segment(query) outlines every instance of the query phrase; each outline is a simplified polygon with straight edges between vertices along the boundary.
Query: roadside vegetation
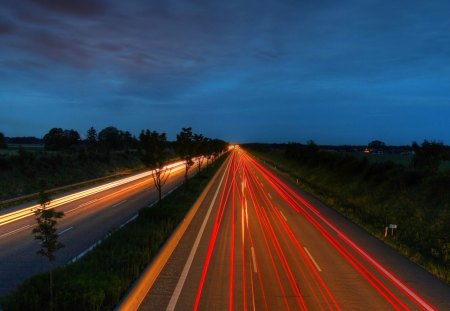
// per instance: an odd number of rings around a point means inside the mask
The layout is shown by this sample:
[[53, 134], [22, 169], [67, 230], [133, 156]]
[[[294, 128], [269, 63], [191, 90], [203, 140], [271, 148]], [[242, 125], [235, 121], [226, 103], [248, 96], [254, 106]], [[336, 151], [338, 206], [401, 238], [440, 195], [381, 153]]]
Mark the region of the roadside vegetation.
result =
[[[195, 177], [162, 200], [163, 204], [157, 204], [150, 208], [145, 208], [141, 210], [137, 219], [121, 229], [114, 232], [96, 248], [78, 261], [53, 270], [53, 310], [111, 310], [115, 306], [152, 259], [185, 215], [225, 159], [225, 157], [220, 157]], [[0, 304], [5, 311], [12, 310], [49, 310], [50, 295], [48, 288], [49, 273], [44, 273], [28, 279], [11, 294], [1, 299]]]
[[[322, 150], [311, 141], [307, 144], [294, 143], [274, 146], [264, 145], [250, 145], [246, 147], [251, 153], [275, 167], [289, 177], [303, 189], [319, 198], [326, 204], [336, 209], [344, 215], [390, 245], [446, 282], [450, 283], [450, 170], [441, 167], [442, 161], [449, 159], [449, 149], [440, 143], [425, 141], [420, 145], [415, 143], [410, 147], [414, 150], [410, 165], [397, 164], [391, 161], [383, 162], [370, 162], [367, 157], [356, 156]], [[398, 225], [394, 235], [385, 237], [385, 228], [391, 224]]]
[[[51, 189], [118, 174], [126, 174], [145, 169], [149, 163], [143, 161], [144, 146], [148, 146], [145, 142], [144, 136], [138, 139], [129, 132], [120, 130], [110, 125], [98, 132], [92, 127], [88, 129], [82, 140], [80, 133], [72, 129], [53, 128], [41, 139], [33, 137], [23, 137], [7, 138], [0, 132], [0, 201], [35, 193], [37, 194], [44, 183], [47, 189]], [[171, 142], [164, 139], [162, 145], [165, 161], [178, 159], [179, 155], [177, 142]], [[223, 148], [226, 142], [216, 139], [205, 139], [201, 145], [192, 147], [194, 151], [214, 150]], [[155, 163], [149, 164], [156, 167]], [[158, 135], [166, 136], [162, 133]]]

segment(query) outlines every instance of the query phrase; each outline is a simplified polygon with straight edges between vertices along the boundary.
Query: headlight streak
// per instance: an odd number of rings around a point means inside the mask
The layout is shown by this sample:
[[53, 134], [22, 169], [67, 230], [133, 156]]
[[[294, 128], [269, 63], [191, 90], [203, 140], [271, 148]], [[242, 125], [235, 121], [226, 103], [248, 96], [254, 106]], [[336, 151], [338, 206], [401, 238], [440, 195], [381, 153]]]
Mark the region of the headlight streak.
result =
[[[145, 178], [151, 175], [153, 171], [148, 171], [143, 173], [142, 173], [129, 177], [100, 186], [90, 189], [84, 190], [80, 192], [72, 194], [59, 198], [52, 200], [48, 207], [48, 208], [52, 209], [77, 200], [90, 196], [94, 194], [120, 186], [140, 179]], [[18, 220], [34, 215], [34, 211], [40, 206], [37, 204], [32, 206], [28, 207], [6, 214], [0, 216], [0, 227]], [[169, 165], [164, 168], [171, 169], [171, 172], [175, 172], [179, 170], [184, 169], [184, 161], [180, 161]]]

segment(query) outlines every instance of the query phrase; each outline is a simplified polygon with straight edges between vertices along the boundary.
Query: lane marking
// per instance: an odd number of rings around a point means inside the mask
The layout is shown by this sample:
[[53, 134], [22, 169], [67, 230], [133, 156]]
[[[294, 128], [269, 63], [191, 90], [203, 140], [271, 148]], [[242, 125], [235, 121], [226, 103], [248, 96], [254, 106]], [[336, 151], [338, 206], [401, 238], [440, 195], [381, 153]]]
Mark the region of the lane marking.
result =
[[319, 266], [310, 253], [306, 247], [304, 247], [305, 250], [307, 254], [315, 266], [319, 272], [322, 272], [321, 268]]
[[256, 262], [256, 258], [254, 250], [254, 249], [253, 245], [251, 248], [252, 260], [254, 272], [256, 273], [258, 272]]
[[124, 226], [138, 218], [139, 214], [136, 214], [133, 216], [128, 220], [119, 226], [119, 229], [123, 228]]
[[204, 231], [212, 210], [212, 208], [216, 201], [218, 194], [223, 182], [225, 175], [226, 171], [224, 171], [218, 187], [215, 193], [201, 227], [198, 233], [195, 241], [188, 258], [184, 266], [183, 270], [177, 283], [177, 285], [174, 291], [167, 307], [165, 311], [172, 311], [174, 310], [180, 295], [190, 269]]
[[71, 230], [72, 229], [74, 228], [72, 227], [70, 227], [64, 230], [57, 234], [60, 236], [65, 233]]
[[287, 218], [281, 210], [279, 208], [279, 211], [282, 216], [287, 223]]
[[20, 232], [24, 230], [34, 226], [35, 225], [29, 225], [22, 227], [6, 233], [1, 235], [0, 234], [0, 239], [3, 238], [7, 237]]
[[113, 208], [118, 206], [128, 201], [129, 200], [124, 200], [120, 202], [111, 206]]

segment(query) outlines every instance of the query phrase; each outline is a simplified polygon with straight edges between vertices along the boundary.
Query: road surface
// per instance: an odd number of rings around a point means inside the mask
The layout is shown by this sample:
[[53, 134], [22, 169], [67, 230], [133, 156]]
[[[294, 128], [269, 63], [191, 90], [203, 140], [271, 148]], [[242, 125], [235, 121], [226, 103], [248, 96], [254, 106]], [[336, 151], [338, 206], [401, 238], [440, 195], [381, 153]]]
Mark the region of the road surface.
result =
[[191, 223], [140, 306], [140, 310], [338, 310], [450, 310], [450, 288], [417, 265], [411, 262], [331, 209], [297, 189], [256, 161], [240, 148], [233, 151], [204, 199]]
[[[50, 206], [56, 206], [55, 209], [65, 213], [65, 217], [58, 221], [58, 232], [61, 242], [66, 246], [56, 253], [55, 266], [65, 264], [81, 254], [102, 239], [111, 231], [116, 229], [137, 215], [139, 209], [155, 202], [158, 196], [149, 171], [115, 181], [102, 184], [64, 194], [53, 200]], [[38, 242], [33, 239], [31, 232], [36, 223], [34, 216], [30, 209], [30, 203], [0, 212], [0, 296], [9, 292], [25, 279], [33, 275], [48, 270], [47, 259], [37, 255], [36, 251], [40, 248]], [[163, 189], [163, 193], [168, 193], [184, 182], [184, 164], [181, 163], [173, 167], [169, 178]], [[190, 170], [191, 175], [198, 171], [193, 166]]]

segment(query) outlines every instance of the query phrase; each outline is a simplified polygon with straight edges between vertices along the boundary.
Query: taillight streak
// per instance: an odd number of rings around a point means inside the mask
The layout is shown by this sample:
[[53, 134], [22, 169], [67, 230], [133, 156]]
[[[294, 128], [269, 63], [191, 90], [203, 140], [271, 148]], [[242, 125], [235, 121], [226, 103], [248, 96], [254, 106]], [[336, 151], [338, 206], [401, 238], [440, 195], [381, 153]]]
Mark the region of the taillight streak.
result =
[[[337, 242], [333, 236], [329, 235], [328, 231], [307, 212], [306, 209], [311, 212], [336, 233], [346, 244], [360, 255], [375, 269], [389, 280], [396, 287], [408, 297], [423, 310], [438, 310], [428, 302], [411, 288], [399, 279], [394, 273], [383, 266], [348, 237], [327, 220], [319, 211], [299, 195], [297, 192], [287, 185], [271, 172], [249, 156], [245, 155], [264, 177], [276, 188], [278, 193], [284, 192], [286, 197], [290, 196], [292, 199], [290, 205], [296, 210], [304, 215], [313, 223], [316, 228], [321, 228], [320, 232], [325, 236], [324, 232]], [[394, 300], [398, 301], [398, 299], [392, 292], [388, 290], [388, 294], [395, 297]], [[402, 302], [399, 303], [402, 307], [407, 308]], [[354, 259], [358, 264], [362, 265], [356, 258]], [[380, 282], [375, 276], [373, 276], [377, 281], [377, 283]], [[295, 201], [298, 200], [302, 205]]]

